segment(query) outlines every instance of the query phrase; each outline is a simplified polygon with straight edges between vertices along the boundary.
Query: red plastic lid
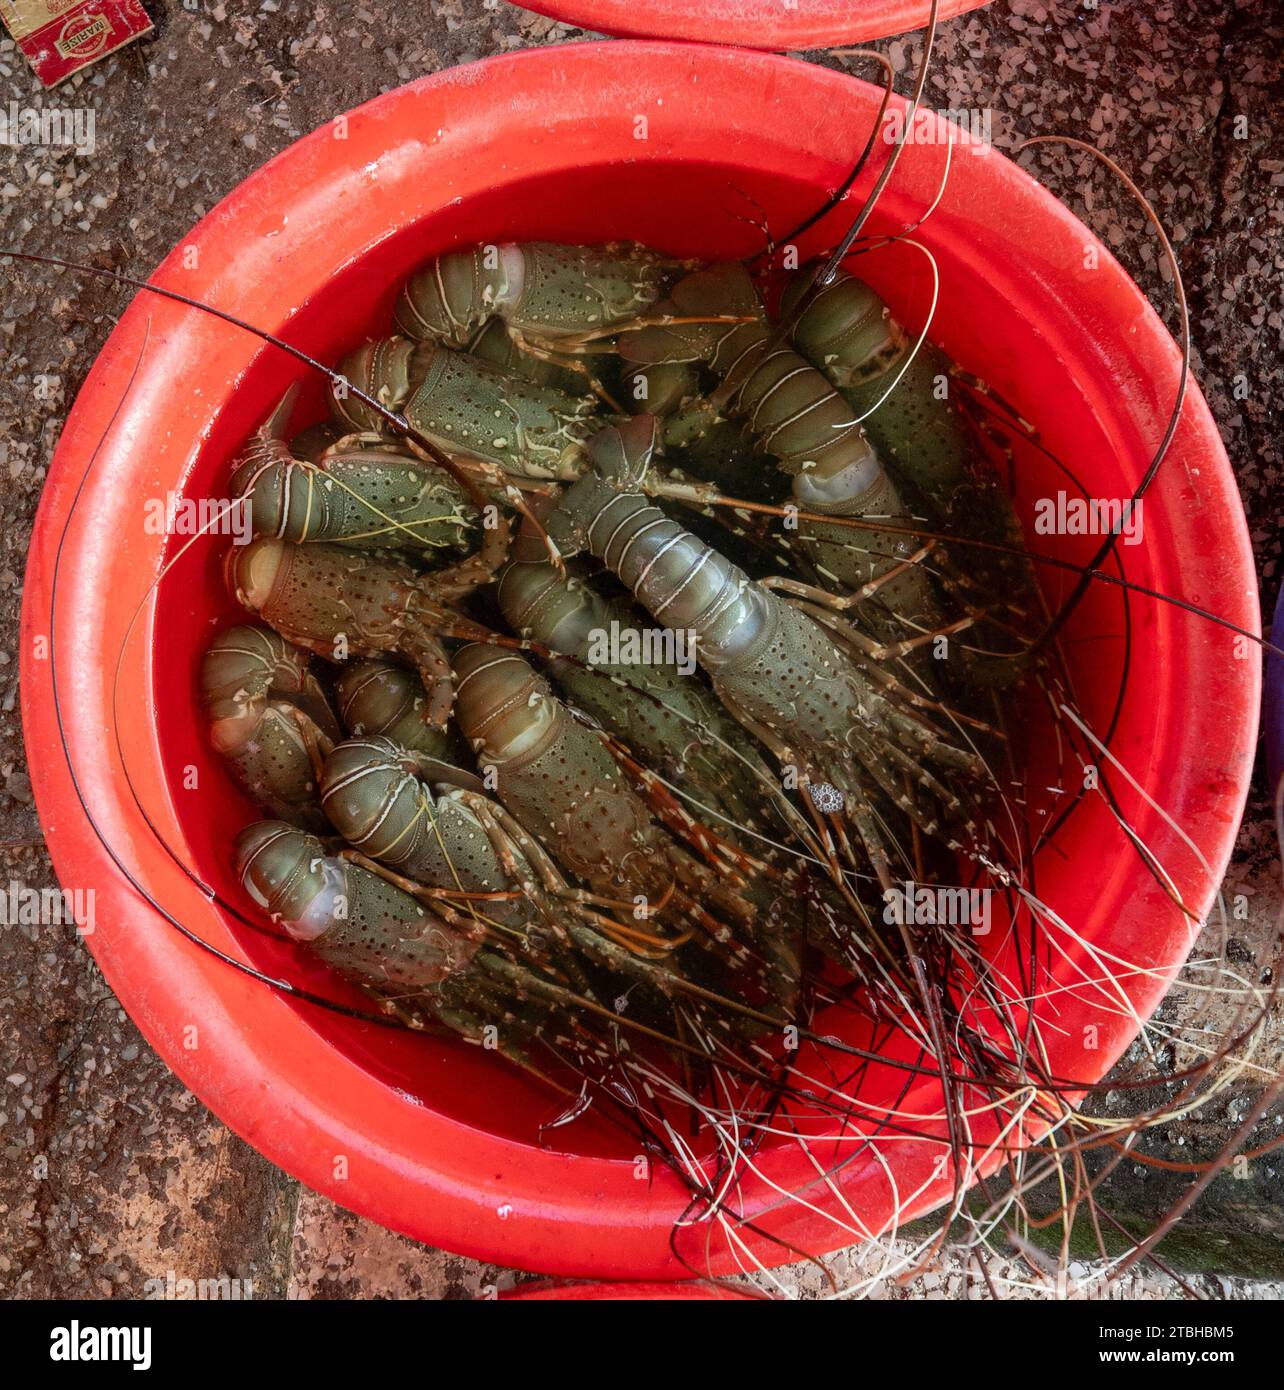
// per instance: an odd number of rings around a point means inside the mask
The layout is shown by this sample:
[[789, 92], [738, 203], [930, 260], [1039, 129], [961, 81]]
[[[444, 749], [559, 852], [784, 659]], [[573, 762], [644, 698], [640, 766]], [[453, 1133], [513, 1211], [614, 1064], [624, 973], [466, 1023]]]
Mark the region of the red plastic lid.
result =
[[[930, 14], [930, 0], [536, 0], [520, 7], [596, 32], [628, 37], [677, 39], [775, 50], [817, 48], [869, 40], [926, 28]], [[943, 21], [984, 6], [990, 0], [941, 0], [937, 21]]]

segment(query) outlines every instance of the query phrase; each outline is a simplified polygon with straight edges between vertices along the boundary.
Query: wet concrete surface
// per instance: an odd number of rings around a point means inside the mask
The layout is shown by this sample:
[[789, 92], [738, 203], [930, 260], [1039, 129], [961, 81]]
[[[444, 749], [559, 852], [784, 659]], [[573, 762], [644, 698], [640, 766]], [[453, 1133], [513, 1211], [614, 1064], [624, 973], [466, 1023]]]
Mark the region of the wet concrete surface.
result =
[[[398, 1238], [299, 1187], [227, 1130], [167, 1071], [120, 1009], [73, 930], [0, 927], [0, 1295], [144, 1297], [150, 1280], [238, 1279], [254, 1297], [478, 1297], [514, 1282], [514, 1276]], [[1001, 3], [942, 27], [929, 105], [993, 111], [993, 140], [1003, 148], [1032, 133], [1067, 133], [1091, 140], [1124, 165], [1153, 200], [1178, 249], [1190, 298], [1196, 373], [1220, 426], [1239, 480], [1267, 599], [1279, 589], [1284, 303], [1283, 27], [1272, 4]], [[271, 155], [339, 112], [416, 76], [491, 54], [584, 36], [496, 0], [433, 0], [420, 6], [263, 0], [257, 6], [148, 0], [157, 33], [44, 97], [11, 42], [0, 43], [0, 99], [94, 109], [96, 151], [0, 147], [0, 243], [146, 274], [199, 217]], [[42, 887], [53, 883], [24, 761], [18, 713], [18, 615], [26, 548], [38, 496], [65, 412], [127, 299], [116, 291], [12, 262], [0, 270], [0, 741], [0, 881]], [[1238, 1177], [1221, 1176], [1188, 1221], [1206, 1226], [1212, 1246], [1189, 1256], [1209, 1292], [1277, 1298], [1280, 1286], [1228, 1278], [1284, 1273], [1284, 1160], [1265, 1158]], [[1169, 303], [1156, 244], [1137, 208], [1079, 153], [1046, 152], [1028, 163], [1103, 236], [1159, 304]], [[1279, 872], [1275, 839], [1260, 772], [1226, 888], [1252, 905], [1235, 934], [1245, 973], [1262, 972], [1278, 947]], [[1265, 1039], [1259, 1068], [1203, 1114], [1172, 1126], [1166, 1152], [1212, 1153], [1278, 1059], [1278, 1036]], [[1110, 1179], [1120, 1210], [1161, 1212], [1193, 1177], [1123, 1164]], [[845, 1272], [884, 1296], [975, 1297], [957, 1260], [905, 1287], [877, 1280], [877, 1265], [853, 1255]], [[920, 49], [913, 37], [883, 43], [905, 86]], [[819, 1297], [825, 1282], [808, 1270], [784, 1275], [783, 1291]], [[1139, 1276], [1133, 1294], [1170, 1291], [1160, 1276]], [[1247, 1231], [1260, 1238], [1252, 1259], [1234, 1257]], [[825, 59], [868, 76], [858, 60]], [[1266, 1115], [1255, 1142], [1280, 1121]]]

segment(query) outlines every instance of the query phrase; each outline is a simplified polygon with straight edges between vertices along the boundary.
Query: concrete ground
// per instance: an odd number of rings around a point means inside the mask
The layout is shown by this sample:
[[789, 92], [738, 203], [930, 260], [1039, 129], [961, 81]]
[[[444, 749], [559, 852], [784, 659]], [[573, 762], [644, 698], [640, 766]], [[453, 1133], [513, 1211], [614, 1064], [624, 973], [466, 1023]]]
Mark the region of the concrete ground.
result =
[[[394, 1236], [298, 1186], [232, 1135], [181, 1086], [133, 1028], [73, 932], [0, 927], [0, 1293], [10, 1297], [141, 1297], [152, 1278], [252, 1280], [254, 1296], [472, 1298], [512, 1283], [516, 1277]], [[1191, 302], [1196, 369], [1237, 471], [1268, 600], [1279, 588], [1284, 299], [1283, 27], [1272, 3], [1000, 0], [988, 9], [942, 26], [929, 105], [992, 109], [995, 143], [1007, 147], [1026, 134], [1061, 132], [1092, 140], [1124, 164], [1152, 199], [1178, 247]], [[58, 148], [0, 148], [0, 244], [67, 255], [145, 275], [196, 220], [268, 157], [340, 111], [421, 74], [511, 49], [583, 36], [498, 0], [432, 0], [416, 7], [375, 0], [146, 1], [158, 32], [44, 97], [11, 42], [0, 43], [0, 101], [93, 108], [97, 148], [88, 159]], [[47, 464], [68, 406], [126, 300], [103, 287], [12, 264], [0, 270], [0, 756], [0, 883], [52, 884], [24, 762], [17, 704], [18, 614], [27, 539]], [[1196, 1289], [1216, 1295], [1280, 1297], [1284, 1162], [1266, 1159], [1240, 1178], [1221, 1177], [1183, 1225], [1207, 1236], [1183, 1257]], [[1138, 212], [1080, 157], [1045, 155], [1039, 174], [1114, 247], [1145, 288], [1164, 294], [1157, 253]], [[1226, 885], [1253, 906], [1231, 944], [1244, 970], [1260, 972], [1276, 950], [1279, 874], [1274, 835], [1260, 781]], [[868, 1256], [852, 1255], [840, 1271], [845, 1285], [870, 1277], [875, 1297], [976, 1297], [957, 1259], [904, 1287], [877, 1278]], [[1125, 1164], [1110, 1181], [1121, 1210], [1161, 1211], [1192, 1177]], [[1252, 1085], [1163, 1136], [1171, 1152], [1205, 1153], [1230, 1134]], [[784, 1291], [817, 1297], [823, 1281], [808, 1270], [784, 1275]], [[916, 39], [883, 43], [902, 76], [916, 63]], [[1127, 1280], [1112, 1296], [1172, 1292], [1161, 1277]]]

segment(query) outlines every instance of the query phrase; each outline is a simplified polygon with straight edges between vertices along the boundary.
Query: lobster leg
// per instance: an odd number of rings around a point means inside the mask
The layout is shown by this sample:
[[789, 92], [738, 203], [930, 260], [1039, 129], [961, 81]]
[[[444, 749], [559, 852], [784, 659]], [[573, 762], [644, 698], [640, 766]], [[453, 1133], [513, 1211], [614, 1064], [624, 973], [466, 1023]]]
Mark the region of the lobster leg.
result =
[[[882, 661], [905, 656], [931, 642], [967, 629], [973, 625], [975, 619], [970, 615], [914, 637], [891, 643], [876, 642], [853, 628], [849, 628], [850, 641], [872, 659]], [[763, 587], [787, 594], [790, 598], [804, 601], [798, 604], [814, 618], [817, 607], [834, 612], [846, 611], [858, 601], [858, 594], [836, 595], [819, 587], [781, 576], [773, 576], [759, 581]], [[890, 570], [863, 586], [863, 590], [875, 591], [896, 572]]]
[[466, 928], [474, 920], [452, 912], [446, 904], [451, 902], [498, 901], [510, 901], [522, 895], [517, 890], [469, 891], [458, 888], [445, 888], [431, 887], [399, 873], [378, 861], [353, 848], [339, 850], [339, 857], [357, 865], [424, 903], [432, 905], [457, 928]]
[[560, 350], [549, 342], [509, 324], [508, 334], [519, 349], [538, 359], [582, 376], [592, 393], [615, 414], [622, 415], [626, 413], [591, 368], [575, 354], [564, 349]]
[[672, 889], [655, 905], [636, 908], [632, 902], [591, 893], [587, 890], [573, 888], [561, 874], [547, 852], [502, 805], [477, 796], [468, 802], [483, 824], [493, 826], [497, 851], [502, 852], [500, 841], [506, 836], [515, 844], [539, 875], [543, 887], [551, 894], [570, 902], [625, 910], [641, 919], [648, 919], [661, 914], [672, 895]]

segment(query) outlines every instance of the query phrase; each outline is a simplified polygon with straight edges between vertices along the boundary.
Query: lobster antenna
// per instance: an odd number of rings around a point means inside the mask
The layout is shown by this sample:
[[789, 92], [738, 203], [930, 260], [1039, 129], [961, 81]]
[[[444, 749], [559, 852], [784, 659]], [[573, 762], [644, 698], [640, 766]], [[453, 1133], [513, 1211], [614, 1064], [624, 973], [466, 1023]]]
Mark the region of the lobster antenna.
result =
[[[1177, 398], [1164, 439], [1119, 523], [1088, 566], [1081, 567], [1065, 564], [1061, 567], [1079, 570], [1080, 578], [1075, 591], [1040, 639], [1039, 646], [1050, 642], [1084, 594], [1094, 579], [1117, 584], [1127, 592], [1136, 592], [1174, 604], [1238, 633], [1271, 650], [1277, 650], [1256, 635], [1228, 621], [1184, 601], [1129, 582], [1121, 574], [1119, 578], [1101, 573], [1099, 567], [1113, 554], [1121, 527], [1133, 510], [1133, 505], [1150, 485], [1170, 443], [1180, 417], [1188, 377], [1190, 345], [1188, 316], [1180, 272], [1170, 244], [1153, 210], [1125, 174], [1105, 156], [1090, 146], [1083, 145], [1092, 153], [1097, 155], [1120, 175], [1141, 202], [1160, 236], [1174, 273], [1182, 318], [1183, 356], [1182, 372]], [[1153, 1248], [1190, 1203], [1186, 1201], [1171, 1212], [1165, 1222], [1143, 1244], [1130, 1237], [1133, 1248], [1125, 1267], [1130, 1266], [1139, 1259], [1148, 1258], [1181, 1284], [1180, 1278], [1153, 1255]], [[1209, 1168], [1202, 1189], [1233, 1151], [1234, 1141]], [[1284, 788], [1280, 800], [1281, 838], [1284, 839]], [[1207, 1073], [1209, 1064], [1189, 1069], [1195, 1075]], [[1089, 1199], [1095, 1226], [1097, 1213], [1089, 1188]], [[1053, 557], [1035, 556], [1039, 560], [1053, 564], [1057, 563]], [[1124, 1230], [1108, 1213], [1103, 1213], [1117, 1229]], [[1076, 1164], [1081, 1166], [1081, 1161], [1076, 1153]], [[1141, 1122], [1134, 1132], [1140, 1132]], [[1067, 143], [1082, 144], [1076, 140]]]
[[1102, 151], [1087, 142], [1068, 136], [1036, 136], [1023, 141], [1014, 152], [1014, 157], [1037, 144], [1063, 144], [1086, 151], [1107, 166], [1123, 183], [1138, 203], [1156, 232], [1174, 279], [1174, 290], [1181, 323], [1181, 365], [1175, 401], [1163, 436], [1144, 474], [1118, 519], [1066, 599], [1031, 648], [1031, 654], [1037, 654], [1053, 640], [1082, 600], [1091, 582], [1090, 575], [1113, 554], [1123, 527], [1131, 518], [1134, 508], [1151, 485], [1174, 437], [1183, 409], [1189, 377], [1191, 350], [1191, 338], [1188, 305], [1179, 262], [1165, 229], [1153, 206], [1122, 167]]
[[[832, 283], [845, 257], [873, 211], [898, 162], [924, 90], [932, 55], [938, 18], [939, 0], [932, 0], [922, 56], [914, 91], [896, 143], [855, 218], [819, 273], [814, 275], [790, 315], [784, 315], [773, 336], [773, 343], [783, 340], [821, 290]], [[949, 1074], [948, 1052], [939, 1051], [937, 1057], [953, 1160], [952, 1168], [953, 1200], [956, 1205], [961, 1199], [957, 1124], [961, 1103]], [[922, 962], [902, 928], [916, 983], [925, 1008], [933, 1038], [940, 1046], [944, 1046], [945, 1026], [940, 999], [925, 974]], [[871, 147], [878, 128], [878, 124], [871, 131], [867, 149]]]
[[[1084, 581], [1105, 583], [1174, 606], [1222, 627], [1253, 642], [1264, 649], [1284, 657], [1284, 650], [1267, 639], [1199, 605], [1100, 570], [1089, 564], [1083, 564], [1015, 544], [935, 531], [920, 527], [895, 526], [881, 521], [870, 521], [858, 516], [833, 516], [800, 509], [789, 514], [798, 520], [823, 522], [858, 530], [872, 529], [923, 539], [936, 539], [995, 552], [1021, 556], [1035, 563], [1075, 573]], [[710, 496], [702, 494], [698, 500], [714, 505], [771, 515], [781, 515], [782, 506], [719, 494]], [[690, 492], [671, 489], [660, 494], [686, 500]]]
[[[854, 242], [867, 221], [898, 162], [921, 100], [933, 51], [938, 18], [939, 0], [931, 0], [931, 8], [924, 41], [924, 50], [914, 91], [909, 103], [899, 136], [862, 207], [812, 285], [810, 293], [831, 283]], [[808, 296], [804, 296], [793, 317], [798, 318]]]
[[863, 171], [871, 155], [894, 88], [894, 72], [890, 60], [882, 53], [873, 49], [832, 49], [833, 56], [868, 57], [880, 63], [884, 72], [884, 87], [879, 109], [865, 145], [853, 166], [839, 187], [825, 200], [823, 204], [775, 243], [768, 237], [768, 247], [747, 260], [751, 263], [771, 255], [776, 244], [788, 244], [794, 242], [819, 222], [843, 201]]
[[[897, 164], [925, 86], [933, 48], [940, 0], [932, 0], [924, 50], [913, 94], [908, 105], [905, 120], [887, 160], [844, 236], [819, 273], [811, 272], [808, 284], [789, 314], [782, 316], [766, 342], [767, 349], [775, 348], [788, 337], [794, 326], [822, 289], [832, 282], [840, 266], [870, 215]], [[871, 152], [890, 92], [890, 77], [878, 120], [870, 133], [866, 146], [839, 195], [839, 201], [851, 187]], [[721, 413], [729, 394], [729, 384], [725, 382], [710, 395], [710, 404]], [[820, 210], [821, 217], [838, 203], [831, 198]]]
[[387, 421], [397, 432], [411, 439], [462, 488], [479, 510], [487, 506], [487, 499], [475, 482], [443, 451], [413, 427], [405, 417], [387, 407], [383, 402], [353, 383], [341, 372], [326, 365], [291, 343], [228, 312], [173, 290], [111, 270], [85, 263], [0, 247], [0, 259], [6, 257], [97, 276], [200, 310], [268, 343], [324, 376], [335, 386], [340, 386]]
[[882, 237], [860, 238], [864, 244], [857, 249], [854, 244], [848, 254], [853, 258], [908, 239], [934, 214], [945, 194], [951, 173], [955, 141], [953, 127], [947, 122], [948, 132], [945, 163], [936, 194], [926, 208], [910, 223], [897, 232]]

